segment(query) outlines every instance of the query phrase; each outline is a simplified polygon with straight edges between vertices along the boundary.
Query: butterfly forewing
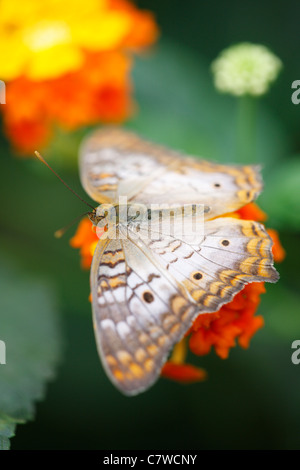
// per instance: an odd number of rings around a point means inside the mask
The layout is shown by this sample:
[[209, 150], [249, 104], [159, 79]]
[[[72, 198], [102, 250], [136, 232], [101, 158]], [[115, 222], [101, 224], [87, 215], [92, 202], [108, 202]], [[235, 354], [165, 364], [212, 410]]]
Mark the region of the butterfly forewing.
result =
[[185, 156], [161, 146], [144, 141], [133, 133], [113, 128], [97, 131], [83, 143], [80, 153], [80, 167], [82, 184], [90, 196], [95, 200], [101, 203], [110, 200], [116, 201], [120, 195], [147, 205], [172, 202], [179, 205], [208, 203], [209, 209], [206, 214], [206, 218], [211, 218], [229, 212], [234, 211], [255, 199], [262, 189], [262, 185], [258, 167], [248, 166], [241, 167], [221, 165]]

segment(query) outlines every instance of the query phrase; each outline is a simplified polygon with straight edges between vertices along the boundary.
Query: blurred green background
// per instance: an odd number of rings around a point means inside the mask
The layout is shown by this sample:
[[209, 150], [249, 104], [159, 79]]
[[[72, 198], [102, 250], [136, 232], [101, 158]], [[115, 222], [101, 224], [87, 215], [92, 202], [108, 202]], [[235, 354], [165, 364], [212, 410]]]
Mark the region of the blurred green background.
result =
[[[282, 277], [277, 285], [268, 285], [259, 310], [267, 325], [254, 336], [249, 350], [233, 349], [228, 360], [223, 361], [213, 353], [204, 358], [190, 357], [190, 361], [208, 370], [209, 378], [205, 383], [183, 386], [162, 379], [147, 392], [134, 398], [123, 397], [109, 382], [100, 364], [96, 350], [89, 301], [89, 273], [80, 269], [78, 252], [68, 245], [74, 228], [58, 241], [52, 233], [86, 209], [40, 162], [14, 158], [5, 139], [1, 136], [1, 162], [0, 187], [2, 202], [0, 208], [1, 242], [0, 297], [1, 317], [0, 338], [7, 342], [7, 366], [0, 366], [0, 409], [5, 409], [7, 415], [25, 419], [35, 418], [19, 426], [10, 446], [16, 449], [300, 449], [300, 367], [291, 363], [291, 343], [300, 337], [299, 254], [300, 210], [300, 150], [299, 127], [300, 107], [291, 103], [291, 83], [300, 78], [298, 47], [300, 6], [298, 1], [230, 1], [225, 2], [140, 0], [137, 5], [154, 11], [162, 32], [161, 40], [146, 56], [136, 60], [133, 77], [138, 113], [126, 126], [138, 131], [144, 136], [186, 152], [227, 163], [235, 162], [236, 124], [236, 102], [232, 97], [218, 94], [213, 87], [210, 64], [222, 49], [235, 42], [246, 41], [265, 44], [283, 61], [284, 69], [269, 93], [259, 101], [258, 134], [255, 161], [263, 165], [265, 188], [257, 203], [269, 214], [268, 226], [277, 229], [288, 255], [278, 269]], [[67, 148], [68, 138], [62, 135], [52, 148], [52, 164], [75, 190], [84, 195], [78, 178], [76, 146]], [[8, 432], [16, 424], [12, 417], [9, 429], [7, 417], [0, 414], [0, 425]]]

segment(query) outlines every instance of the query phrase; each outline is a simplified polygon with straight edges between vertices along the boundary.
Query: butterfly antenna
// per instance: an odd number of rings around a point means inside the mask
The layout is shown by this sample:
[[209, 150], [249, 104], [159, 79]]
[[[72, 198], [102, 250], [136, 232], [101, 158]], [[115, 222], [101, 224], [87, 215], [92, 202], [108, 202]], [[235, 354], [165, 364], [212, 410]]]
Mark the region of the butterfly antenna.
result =
[[61, 238], [65, 233], [76, 221], [84, 216], [88, 215], [89, 213], [90, 212], [86, 212], [82, 214], [73, 219], [72, 221], [62, 228], [56, 231], [55, 230], [54, 236], [57, 238]]
[[53, 169], [46, 161], [41, 155], [38, 151], [35, 151], [35, 156], [52, 171], [55, 175], [71, 192], [79, 199], [88, 206], [94, 210], [95, 208], [87, 202], [80, 196], [63, 180]]

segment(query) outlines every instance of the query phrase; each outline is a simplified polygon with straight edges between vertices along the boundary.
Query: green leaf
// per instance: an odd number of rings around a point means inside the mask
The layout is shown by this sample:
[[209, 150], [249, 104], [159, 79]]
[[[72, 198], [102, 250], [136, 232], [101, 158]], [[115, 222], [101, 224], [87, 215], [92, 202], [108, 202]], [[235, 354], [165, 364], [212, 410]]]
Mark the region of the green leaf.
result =
[[25, 422], [22, 420], [15, 419], [1, 412], [0, 413], [0, 450], [9, 450], [10, 446], [9, 438], [13, 437], [14, 436], [16, 424]]
[[54, 299], [54, 293], [50, 286], [44, 281], [33, 277], [29, 278], [26, 273], [10, 263], [7, 257], [1, 256], [0, 279], [0, 309], [1, 313], [0, 330], [0, 340], [4, 342], [6, 351], [6, 357], [4, 362], [2, 354], [0, 364], [0, 449], [9, 449], [9, 438], [14, 435], [16, 424], [21, 423], [33, 418], [34, 414], [34, 402], [43, 398], [45, 394], [45, 383], [53, 378], [60, 351], [60, 331], [57, 316], [57, 310]]

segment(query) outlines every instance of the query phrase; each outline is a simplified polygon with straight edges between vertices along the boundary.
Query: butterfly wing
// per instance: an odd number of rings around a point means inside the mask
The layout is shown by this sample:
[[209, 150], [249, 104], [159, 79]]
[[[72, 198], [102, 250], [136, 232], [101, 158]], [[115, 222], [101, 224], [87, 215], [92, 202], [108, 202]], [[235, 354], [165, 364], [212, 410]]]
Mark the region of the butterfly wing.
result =
[[263, 226], [257, 222], [227, 217], [220, 217], [204, 222], [204, 233], [195, 240], [189, 235], [185, 236], [177, 225], [182, 225], [182, 220], [175, 217], [175, 236], [162, 229], [159, 222], [152, 224], [150, 237], [146, 224], [139, 224], [139, 234], [141, 238], [139, 244], [142, 251], [151, 252], [152, 259], [159, 263], [183, 286], [198, 305], [197, 313], [206, 313], [218, 311], [222, 305], [229, 302], [247, 283], [264, 281], [271, 282], [276, 282], [279, 276], [273, 264], [272, 246], [273, 242]]
[[[105, 368], [113, 383], [125, 394], [133, 395], [147, 389], [158, 378], [162, 366], [170, 350], [190, 328], [193, 320], [198, 314], [217, 311], [249, 282], [262, 281], [276, 282], [278, 275], [274, 268], [271, 250], [272, 241], [261, 224], [227, 217], [205, 222], [205, 233], [200, 241], [196, 243], [187, 242], [183, 236], [178, 238], [160, 230], [159, 225], [152, 224], [150, 237], [145, 236], [146, 224], [133, 222], [129, 225], [127, 235], [113, 240], [100, 240], [93, 259], [91, 277], [94, 323], [99, 353]], [[139, 223], [138, 238], [134, 225]]]
[[100, 203], [118, 199], [119, 196], [126, 196], [128, 200], [135, 201], [146, 205], [172, 202], [180, 205], [197, 203], [210, 205], [205, 218], [209, 219], [225, 213], [234, 211], [255, 199], [261, 190], [262, 185], [258, 167], [252, 166], [227, 166], [188, 157], [158, 145], [147, 142], [130, 132], [115, 128], [110, 128], [97, 131], [85, 140], [80, 150], [80, 169], [82, 184], [90, 196]]
[[114, 384], [124, 393], [128, 395], [134, 395], [148, 388], [158, 377], [162, 366], [170, 349], [186, 331], [186, 325], [190, 324], [197, 308], [195, 304], [185, 296], [176, 280], [171, 277], [162, 266], [157, 266], [133, 243], [128, 240], [99, 241], [94, 255], [91, 272], [92, 301], [93, 309], [94, 326], [99, 354], [105, 369]]

